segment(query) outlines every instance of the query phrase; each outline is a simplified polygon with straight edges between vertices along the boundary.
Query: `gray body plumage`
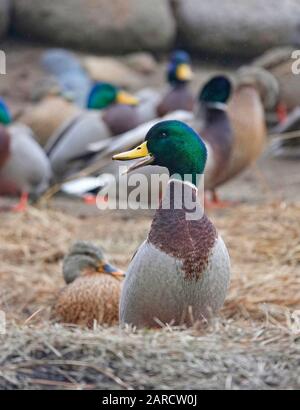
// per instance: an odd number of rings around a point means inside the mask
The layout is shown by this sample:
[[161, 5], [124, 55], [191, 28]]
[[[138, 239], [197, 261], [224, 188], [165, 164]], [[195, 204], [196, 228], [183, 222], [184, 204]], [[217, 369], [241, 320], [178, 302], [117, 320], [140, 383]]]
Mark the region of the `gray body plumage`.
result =
[[140, 327], [154, 326], [156, 317], [160, 322], [177, 324], [185, 323], [190, 320], [188, 316], [190, 311], [194, 320], [200, 320], [218, 311], [223, 305], [229, 284], [230, 274], [230, 264], [228, 252], [222, 238], [218, 237], [211, 254], [207, 268], [202, 274], [200, 279], [187, 280], [182, 269], [182, 262], [166, 254], [147, 241], [142, 244], [127, 270], [120, 303], [120, 321]]
[[19, 124], [8, 126], [8, 130], [11, 140], [10, 157], [0, 172], [0, 178], [12, 183], [20, 190], [38, 196], [44, 192], [48, 188], [52, 173], [50, 164], [46, 154], [34, 138], [31, 130], [26, 126]]
[[102, 114], [98, 111], [88, 111], [76, 116], [65, 124], [62, 127], [56, 134], [52, 136], [45, 148], [50, 160], [54, 175], [56, 180], [61, 180], [77, 170], [76, 163], [72, 161], [84, 153], [89, 145], [90, 144], [98, 142], [111, 136], [111, 134], [107, 126], [101, 117]]

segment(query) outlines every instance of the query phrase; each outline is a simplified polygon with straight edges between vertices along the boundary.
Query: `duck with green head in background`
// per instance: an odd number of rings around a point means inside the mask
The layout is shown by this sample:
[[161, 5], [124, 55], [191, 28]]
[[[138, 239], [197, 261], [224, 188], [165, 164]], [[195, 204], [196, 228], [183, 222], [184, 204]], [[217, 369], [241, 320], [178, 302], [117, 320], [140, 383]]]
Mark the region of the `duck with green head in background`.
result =
[[[203, 208], [199, 202], [196, 182], [205, 169], [207, 157], [207, 149], [202, 139], [191, 127], [179, 121], [171, 120], [158, 123], [149, 130], [143, 143], [133, 150], [115, 155], [112, 159], [122, 161], [143, 158], [130, 169], [135, 169], [147, 165], [158, 165], [167, 168], [171, 176], [159, 208], [156, 212], [147, 238], [137, 251], [128, 268], [122, 292], [120, 306], [120, 322], [130, 324], [139, 327], [156, 327], [162, 324], [186, 324], [207, 318], [216, 313], [223, 305], [229, 284], [230, 272], [230, 260], [225, 244], [212, 223], [203, 212]], [[187, 204], [182, 198], [190, 198]], [[194, 216], [190, 218], [191, 209]]]
[[86, 149], [89, 144], [97, 142], [101, 143], [103, 149], [109, 145], [112, 137], [132, 129], [138, 125], [138, 119], [137, 114], [134, 108], [138, 103], [138, 99], [126, 92], [108, 83], [97, 83], [92, 89], [88, 97], [87, 106], [88, 110], [80, 113], [64, 124], [50, 139], [45, 148], [46, 152], [49, 157], [53, 170], [54, 176], [56, 180], [61, 180], [75, 172], [81, 168], [81, 163], [76, 160]]
[[16, 211], [23, 211], [26, 207], [29, 195], [35, 199], [40, 195], [48, 188], [51, 177], [51, 167], [48, 159], [43, 150], [36, 141], [32, 132], [29, 128], [21, 124], [13, 124], [10, 113], [4, 101], [0, 99], [0, 195], [14, 195], [21, 194], [21, 199], [19, 204], [12, 207], [11, 210]]

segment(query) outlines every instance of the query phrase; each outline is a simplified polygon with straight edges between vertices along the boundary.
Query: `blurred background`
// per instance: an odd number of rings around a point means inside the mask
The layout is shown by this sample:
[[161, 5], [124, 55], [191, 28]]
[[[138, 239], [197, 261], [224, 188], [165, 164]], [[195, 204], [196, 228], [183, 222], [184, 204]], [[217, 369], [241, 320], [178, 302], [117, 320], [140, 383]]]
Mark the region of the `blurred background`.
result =
[[[204, 2], [196, 0], [57, 0], [49, 2], [34, 0], [0, 0], [0, 33], [1, 47], [7, 54], [7, 77], [1, 77], [1, 95], [16, 104], [29, 99], [40, 90], [32, 90], [32, 81], [38, 82], [41, 74], [39, 60], [41, 51], [48, 47], [61, 47], [78, 51], [81, 57], [92, 54], [100, 56], [115, 56], [127, 67], [105, 60], [98, 66], [94, 60], [85, 61], [92, 76], [96, 79], [112, 81], [132, 89], [138, 89], [146, 84], [159, 86], [163, 79], [157, 64], [167, 58], [170, 52], [176, 48], [183, 48], [192, 53], [195, 64], [204, 71], [211, 66], [222, 69], [224, 64], [236, 67], [242, 62], [249, 61], [275, 47], [283, 47], [296, 48], [300, 41], [300, 3], [296, 0], [270, 1], [256, 0], [248, 0], [241, 2], [234, 0]], [[197, 86], [201, 78], [196, 75], [194, 80]], [[147, 74], [143, 78], [137, 74]]]
[[[172, 50], [183, 49], [190, 53], [194, 75], [190, 85], [195, 96], [208, 78], [217, 73], [234, 75], [240, 66], [249, 65], [265, 68], [274, 75], [279, 87], [279, 95], [275, 104], [265, 104], [267, 122], [271, 134], [299, 129], [298, 112], [291, 126], [279, 129], [273, 128], [299, 105], [300, 96], [299, 75], [292, 74], [292, 53], [300, 43], [300, 3], [296, 0], [269, 1], [257, 0], [238, 1], [234, 0], [204, 2], [196, 0], [54, 0], [50, 2], [35, 0], [0, 0], [0, 47], [6, 54], [6, 75], [0, 75], [0, 95], [7, 103], [14, 119], [26, 124], [32, 128], [39, 143], [44, 147], [59, 123], [73, 115], [77, 108], [85, 105], [88, 90], [94, 82], [108, 82], [135, 93], [148, 87], [160, 92], [166, 88], [166, 69]], [[58, 92], [71, 101], [69, 105], [57, 100], [51, 104], [44, 103], [45, 97]], [[287, 175], [295, 174], [294, 169], [298, 164], [292, 163], [280, 169], [282, 175], [288, 167]], [[53, 48], [73, 53], [57, 56], [50, 53]], [[266, 168], [266, 172], [274, 172], [274, 161]], [[289, 191], [289, 184], [283, 183], [283, 191]], [[235, 189], [230, 195], [235, 196]]]

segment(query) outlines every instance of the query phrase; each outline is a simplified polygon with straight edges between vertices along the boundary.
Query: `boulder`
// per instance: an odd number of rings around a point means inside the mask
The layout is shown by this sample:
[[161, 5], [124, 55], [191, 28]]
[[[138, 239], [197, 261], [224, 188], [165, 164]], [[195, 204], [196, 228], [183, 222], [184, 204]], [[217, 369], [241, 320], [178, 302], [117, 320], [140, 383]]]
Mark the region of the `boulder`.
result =
[[255, 56], [274, 46], [300, 44], [300, 0], [287, 0], [283, 1], [273, 0], [247, 0], [243, 1], [231, 0], [212, 0], [208, 1], [190, 0], [177, 0], [175, 11], [177, 19], [179, 34], [184, 45], [191, 49], [207, 52], [211, 54], [244, 57]]
[[124, 57], [124, 62], [131, 68], [132, 68], [138, 72], [147, 75], [147, 74], [151, 74], [156, 72], [158, 68], [158, 65], [152, 54], [145, 52], [139, 52], [135, 53], [129, 54], [128, 55]]
[[63, 46], [103, 52], [111, 54], [128, 52], [140, 50], [166, 50], [172, 42], [175, 34], [175, 25], [168, 0], [115, 0], [111, 1], [105, 0], [56, 0], [48, 1], [32, 0], [14, 0], [14, 27], [18, 33], [54, 44]]
[[87, 56], [83, 58], [83, 65], [92, 80], [96, 82], [106, 82], [110, 83], [126, 88], [135, 90], [140, 88], [143, 83], [143, 79], [139, 73], [132, 69], [122, 62], [114, 58], [110, 57], [105, 57]]
[[6, 32], [8, 28], [9, 24], [10, 16], [10, 0], [0, 0], [0, 38], [2, 38]]
[[44, 96], [44, 99], [37, 104], [27, 108], [23, 114], [18, 120], [21, 123], [26, 125], [32, 129], [38, 142], [44, 147], [47, 143], [49, 138], [67, 121], [80, 112], [79, 108], [61, 97], [53, 95]]

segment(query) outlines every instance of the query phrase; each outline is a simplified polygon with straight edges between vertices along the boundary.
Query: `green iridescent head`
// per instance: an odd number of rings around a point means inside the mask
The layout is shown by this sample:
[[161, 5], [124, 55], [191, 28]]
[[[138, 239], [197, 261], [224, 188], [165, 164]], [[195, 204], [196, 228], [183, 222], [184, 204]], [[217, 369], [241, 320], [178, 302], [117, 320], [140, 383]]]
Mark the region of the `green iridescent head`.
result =
[[193, 129], [183, 122], [174, 120], [163, 121], [153, 126], [146, 135], [145, 142], [133, 150], [120, 154], [114, 156], [113, 159], [120, 160], [128, 160], [136, 158], [145, 158], [130, 169], [135, 169], [148, 164], [157, 165], [167, 168], [171, 176], [177, 175], [184, 179], [189, 176], [192, 183], [196, 184], [198, 174], [203, 174], [207, 157], [207, 150], [205, 145], [201, 138]]
[[88, 97], [87, 106], [88, 109], [92, 109], [99, 110], [107, 108], [113, 104], [136, 105], [138, 104], [138, 99], [132, 95], [122, 90], [111, 84], [107, 83], [96, 83], [92, 88]]
[[208, 81], [204, 86], [201, 91], [199, 95], [199, 101], [203, 103], [219, 103], [226, 104], [230, 96], [232, 87], [230, 81], [227, 77], [223, 76], [215, 76]]
[[12, 121], [11, 115], [9, 110], [7, 106], [3, 100], [1, 98], [0, 100], [0, 124], [7, 125], [11, 123]]

